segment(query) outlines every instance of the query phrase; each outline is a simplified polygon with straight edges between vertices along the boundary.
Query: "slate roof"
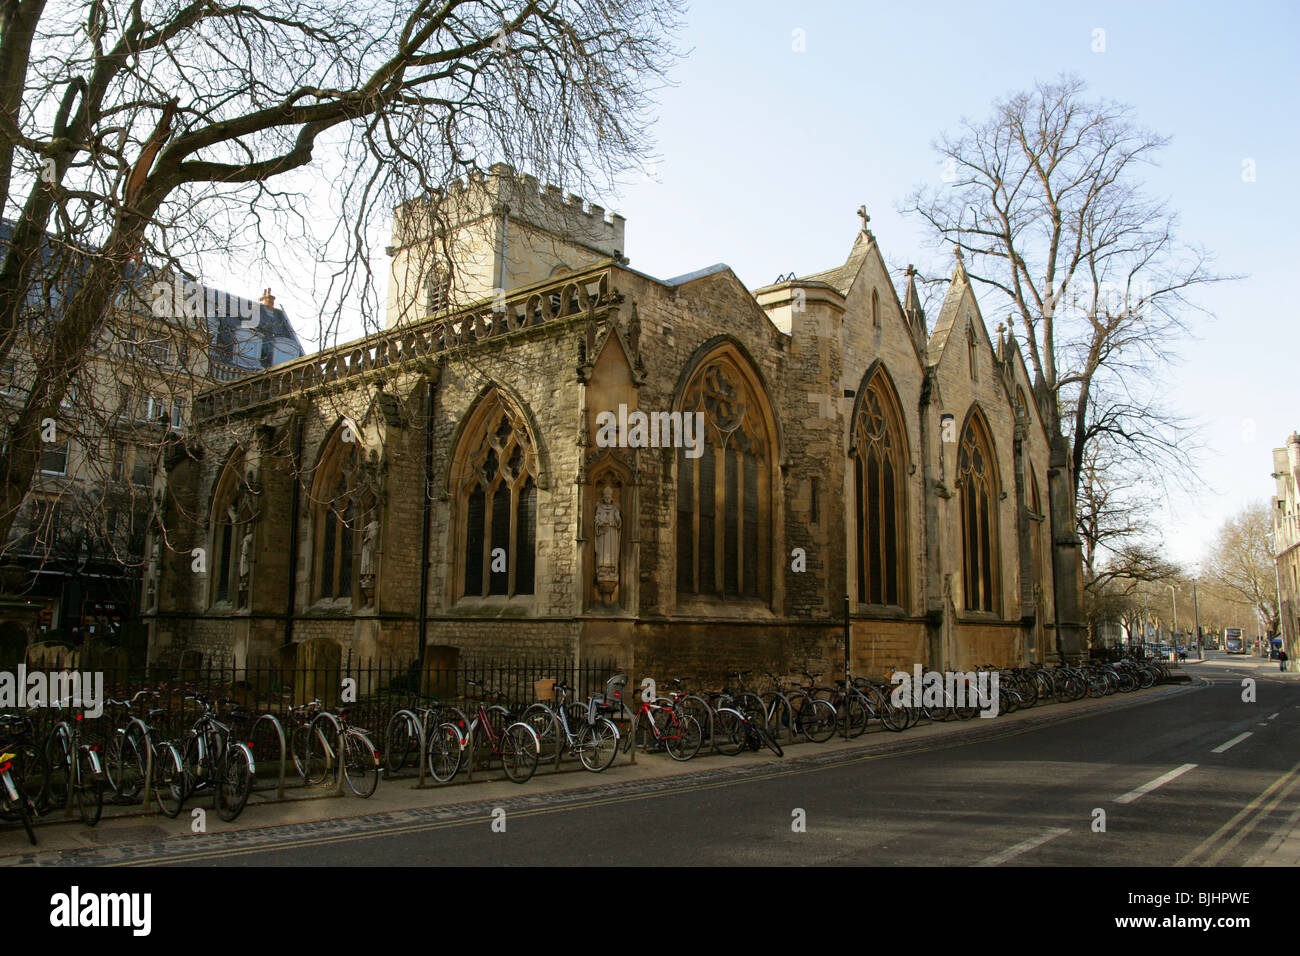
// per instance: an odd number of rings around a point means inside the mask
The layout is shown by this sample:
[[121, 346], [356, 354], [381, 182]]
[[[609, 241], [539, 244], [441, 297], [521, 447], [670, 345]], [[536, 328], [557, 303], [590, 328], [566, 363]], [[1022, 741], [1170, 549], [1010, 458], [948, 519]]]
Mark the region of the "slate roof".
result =
[[[217, 314], [204, 314], [212, 347], [212, 356], [217, 361], [250, 371], [271, 367], [275, 358], [274, 342], [278, 339], [301, 357], [305, 352], [283, 308], [265, 306], [256, 300], [234, 295], [204, 285], [204, 303], [224, 303], [225, 308], [217, 310]], [[257, 323], [249, 322], [245, 332], [246, 339], [251, 335], [261, 340], [256, 349], [239, 349], [239, 333], [244, 324], [240, 316], [249, 314], [257, 316]], [[0, 247], [6, 245], [12, 237], [15, 225], [10, 219], [0, 219]], [[42, 249], [42, 260], [47, 263], [54, 257], [54, 239], [49, 235]], [[133, 267], [141, 278], [157, 271], [153, 266], [142, 265]], [[257, 351], [256, 359], [247, 353]]]

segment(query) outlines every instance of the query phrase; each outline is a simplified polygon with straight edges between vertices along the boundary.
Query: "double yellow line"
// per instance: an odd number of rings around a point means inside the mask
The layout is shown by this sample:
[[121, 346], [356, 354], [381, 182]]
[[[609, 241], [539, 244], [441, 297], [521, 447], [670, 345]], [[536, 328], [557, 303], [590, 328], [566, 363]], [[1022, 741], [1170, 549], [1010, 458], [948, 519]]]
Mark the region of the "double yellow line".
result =
[[1215, 866], [1300, 786], [1300, 762], [1296, 762], [1287, 772], [1280, 776], [1221, 827], [1178, 861], [1175, 866]]

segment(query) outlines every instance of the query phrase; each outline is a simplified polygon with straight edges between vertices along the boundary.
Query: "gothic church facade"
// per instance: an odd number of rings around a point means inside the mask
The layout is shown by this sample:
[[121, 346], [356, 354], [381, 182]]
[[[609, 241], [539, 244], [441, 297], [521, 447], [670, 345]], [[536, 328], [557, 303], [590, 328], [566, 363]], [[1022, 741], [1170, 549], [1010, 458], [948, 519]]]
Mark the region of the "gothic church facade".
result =
[[[627, 266], [623, 219], [498, 166], [441, 198], [452, 219], [439, 229], [419, 201], [397, 210], [385, 331], [212, 390], [197, 402], [191, 436], [168, 451], [156, 490], [155, 535], [164, 541], [145, 611], [155, 658], [181, 647], [239, 663], [272, 657], [288, 646], [322, 636], [361, 653], [420, 658], [424, 647], [453, 648], [464, 656], [613, 658], [635, 674], [721, 676], [738, 667], [788, 672], [825, 670], [842, 657], [846, 605], [854, 670], [873, 675], [919, 663], [938, 668], [1040, 661], [1079, 653], [1079, 589], [1068, 476], [1053, 463], [1050, 435], [1015, 338], [1001, 327], [990, 334], [960, 259], [934, 325], [926, 319], [911, 271], [900, 299], [866, 219], [841, 266], [751, 291], [723, 264], [664, 281]], [[453, 250], [448, 264], [434, 265], [433, 247]], [[204, 548], [204, 571], [195, 571], [194, 548]]]

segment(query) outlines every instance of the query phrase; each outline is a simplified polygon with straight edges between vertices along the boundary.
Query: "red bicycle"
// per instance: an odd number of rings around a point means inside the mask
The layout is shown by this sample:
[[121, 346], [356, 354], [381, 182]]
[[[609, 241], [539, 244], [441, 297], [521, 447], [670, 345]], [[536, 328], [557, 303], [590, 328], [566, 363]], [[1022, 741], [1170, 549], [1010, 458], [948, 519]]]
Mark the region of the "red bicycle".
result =
[[485, 702], [489, 696], [504, 700], [504, 695], [485, 689], [480, 682], [469, 680], [468, 684], [479, 688], [482, 694], [475, 715], [464, 732], [461, 743], [469, 759], [473, 759], [480, 742], [486, 743], [489, 756], [499, 758], [507, 777], [514, 782], [523, 783], [532, 777], [537, 768], [540, 752], [540, 741], [534, 730], [521, 720], [512, 722], [512, 715], [507, 708], [498, 704], [490, 706]]
[[675, 701], [671, 703], [661, 700], [651, 701], [643, 698], [640, 709], [634, 719], [635, 732], [627, 737], [629, 744], [636, 737], [636, 745], [648, 750], [652, 747], [662, 747], [673, 759], [681, 761], [689, 760], [700, 751], [703, 740], [703, 732], [698, 720], [678, 707]]

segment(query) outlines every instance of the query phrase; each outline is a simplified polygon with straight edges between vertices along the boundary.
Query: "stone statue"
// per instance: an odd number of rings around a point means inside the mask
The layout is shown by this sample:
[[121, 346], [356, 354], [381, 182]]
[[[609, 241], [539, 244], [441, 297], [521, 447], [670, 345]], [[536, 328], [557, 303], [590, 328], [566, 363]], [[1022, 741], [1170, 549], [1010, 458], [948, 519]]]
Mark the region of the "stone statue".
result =
[[253, 539], [253, 531], [250, 523], [241, 541], [239, 564], [239, 574], [241, 586], [247, 589]]
[[380, 529], [380, 523], [377, 519], [373, 519], [364, 526], [362, 537], [360, 567], [360, 574], [373, 576], [375, 568], [374, 560]]
[[369, 605], [373, 603], [373, 596], [375, 585], [375, 558], [381, 526], [378, 518], [373, 518], [363, 527], [359, 570], [360, 582], [364, 605]]
[[613, 499], [614, 489], [607, 484], [602, 490], [602, 499], [597, 506], [595, 514], [595, 546], [596, 586], [606, 607], [611, 604], [618, 585], [621, 530], [621, 511]]

